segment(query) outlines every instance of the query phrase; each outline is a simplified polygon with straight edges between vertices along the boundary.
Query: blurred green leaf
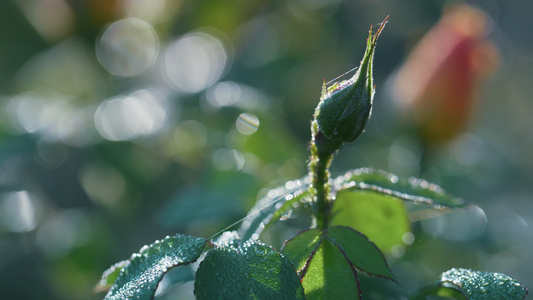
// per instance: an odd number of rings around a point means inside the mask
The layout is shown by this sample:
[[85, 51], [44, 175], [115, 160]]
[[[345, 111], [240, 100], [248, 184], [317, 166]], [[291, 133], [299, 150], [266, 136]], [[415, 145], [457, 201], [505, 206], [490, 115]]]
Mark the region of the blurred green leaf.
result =
[[[178, 235], [154, 242], [153, 244], [145, 246], [140, 250], [138, 254], [133, 254], [129, 261], [123, 267], [118, 277], [105, 299], [129, 299], [135, 295], [135, 299], [152, 299], [159, 283], [165, 273], [171, 268], [180, 265], [188, 264], [197, 260], [199, 256], [203, 253], [206, 243], [205, 239], [182, 235]], [[111, 275], [115, 272], [111, 270]]]
[[439, 186], [428, 182], [422, 179], [412, 177], [408, 179], [401, 179], [395, 175], [384, 171], [365, 168], [350, 171], [334, 180], [334, 184], [333, 189], [337, 191], [346, 190], [365, 190], [393, 196], [416, 204], [421, 203], [429, 205], [435, 208], [452, 207], [450, 208], [467, 206], [463, 200], [449, 195]]
[[304, 291], [292, 264], [289, 260], [268, 246], [254, 242], [248, 242], [238, 247], [219, 247], [209, 251], [197, 270], [195, 285], [195, 293], [198, 299], [304, 299]]
[[337, 194], [333, 207], [333, 214], [332, 225], [342, 225], [351, 227], [361, 232], [365, 235], [383, 251], [389, 253], [392, 247], [399, 244], [403, 245], [402, 237], [405, 233], [410, 231], [410, 224], [404, 203], [397, 198], [371, 191], [341, 190]]
[[[454, 268], [441, 274], [440, 280], [433, 284], [423, 289], [411, 298], [415, 300], [422, 299], [426, 299], [426, 297], [431, 295], [446, 296], [453, 294], [453, 292], [447, 292], [446, 289], [458, 291], [465, 299], [514, 299], [519, 300], [523, 299], [527, 296], [528, 292], [527, 288], [514, 279], [502, 273], [495, 273], [475, 271], [468, 269], [458, 268]], [[461, 297], [456, 299], [462, 299]]]
[[[422, 289], [415, 294], [411, 296], [410, 300], [426, 300], [428, 296], [434, 296], [438, 299], [449, 299], [466, 300], [466, 297], [457, 290], [446, 287], [440, 286], [439, 284], [435, 284], [426, 287]], [[433, 297], [429, 299], [433, 299]]]
[[258, 201], [256, 205], [252, 209], [242, 224], [240, 230], [242, 237], [244, 241], [251, 239], [258, 239], [263, 230], [271, 226], [281, 218], [287, 212], [294, 208], [294, 205], [309, 195], [308, 187], [309, 187], [308, 179], [306, 178], [300, 180], [290, 181], [285, 186], [272, 190], [264, 197]]

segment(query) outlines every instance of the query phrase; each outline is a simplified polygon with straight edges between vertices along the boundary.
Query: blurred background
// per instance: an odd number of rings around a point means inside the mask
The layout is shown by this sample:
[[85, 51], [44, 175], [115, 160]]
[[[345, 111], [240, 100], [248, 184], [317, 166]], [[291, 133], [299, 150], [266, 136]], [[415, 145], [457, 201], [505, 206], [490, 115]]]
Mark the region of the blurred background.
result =
[[[0, 0], [0, 299], [101, 299], [105, 295], [92, 292], [104, 269], [155, 240], [178, 232], [207, 238], [244, 216], [266, 189], [305, 175], [310, 121], [323, 84], [358, 65], [363, 54], [368, 31], [390, 15], [389, 22], [378, 42], [374, 72], [377, 87], [373, 114], [365, 132], [355, 143], [341, 150], [331, 169], [335, 177], [349, 168], [372, 166], [398, 175], [424, 177], [476, 206], [468, 210], [440, 216], [412, 216], [412, 233], [390, 254], [389, 261], [402, 286], [389, 287], [399, 297], [437, 279], [439, 274], [455, 266], [504, 273], [533, 288], [533, 124], [532, 117], [533, 40], [530, 33], [533, 2], [496, 0], [463, 1], [471, 7], [456, 8], [457, 1], [390, 1], [296, 0], [292, 1], [136, 0]], [[170, 273], [161, 283], [157, 299], [191, 299], [192, 271]], [[379, 300], [370, 283], [366, 294]], [[387, 284], [382, 280], [373, 278], [374, 284]]]

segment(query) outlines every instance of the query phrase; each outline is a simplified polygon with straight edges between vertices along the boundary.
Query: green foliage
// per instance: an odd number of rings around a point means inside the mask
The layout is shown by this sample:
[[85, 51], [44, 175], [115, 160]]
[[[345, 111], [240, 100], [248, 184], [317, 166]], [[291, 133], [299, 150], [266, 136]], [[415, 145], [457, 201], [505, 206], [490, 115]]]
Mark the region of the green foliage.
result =
[[[99, 286], [102, 290], [112, 286], [105, 299], [151, 299], [162, 277], [170, 268], [196, 261], [206, 249], [206, 245], [212, 245], [196, 271], [194, 292], [198, 299], [360, 299], [364, 296], [360, 285], [361, 273], [398, 283], [384, 255], [395, 245], [403, 243], [404, 234], [411, 230], [405, 203], [434, 210], [460, 208], [467, 206], [462, 200], [449, 195], [440, 187], [418, 178], [402, 179], [395, 175], [366, 168], [350, 171], [334, 180], [330, 178], [329, 167], [337, 151], [342, 144], [353, 141], [363, 130], [370, 115], [374, 90], [372, 74], [372, 63], [377, 39], [384, 26], [384, 21], [374, 36], [370, 30], [366, 51], [359, 69], [352, 79], [325, 87], [311, 126], [312, 137], [310, 147], [309, 172], [303, 179], [288, 182], [282, 187], [268, 191], [243, 221], [239, 231], [226, 231], [210, 243], [205, 239], [181, 235], [166, 238], [142, 249], [129, 260], [115, 265], [105, 272]], [[462, 294], [468, 299], [494, 299], [505, 298], [522, 299], [528, 291], [516, 281], [502, 274], [477, 272], [463, 269], [452, 269], [442, 275], [440, 281], [416, 294], [413, 299], [422, 299], [427, 295], [454, 297]], [[211, 219], [234, 210], [226, 201], [216, 204], [218, 198], [239, 198], [243, 185], [250, 186], [253, 177], [244, 175], [237, 186], [219, 177], [217, 189], [207, 190], [196, 188], [172, 204], [177, 206], [178, 214], [166, 216], [181, 225], [198, 218]], [[302, 231], [285, 242], [280, 252], [258, 241], [262, 232], [292, 213], [296, 207], [303, 207], [313, 220], [308, 229]], [[202, 208], [202, 213], [187, 215], [195, 208]]]
[[288, 259], [267, 245], [251, 241], [237, 247], [229, 246], [221, 246], [209, 251], [197, 270], [195, 285], [195, 293], [198, 299], [304, 299], [304, 291], [293, 266]]
[[[530, 59], [533, 52], [527, 38], [533, 1], [229, 1], [204, 0], [192, 1], [20, 1], [0, 1], [0, 117], [0, 290], [2, 299], [103, 299], [139, 247], [174, 232], [206, 238], [232, 223], [243, 237], [225, 241], [237, 250], [247, 240], [261, 241], [278, 250], [288, 237], [309, 228], [327, 229], [340, 225], [355, 228], [380, 248], [401, 285], [357, 272], [364, 299], [407, 298], [407, 293], [436, 278], [425, 278], [456, 266], [511, 274], [529, 286], [533, 285], [530, 230], [533, 213], [530, 207], [533, 160], [529, 111], [533, 111]], [[389, 173], [372, 171], [335, 183], [325, 171], [320, 173], [323, 185], [318, 193], [305, 171], [310, 117], [320, 97], [320, 125], [329, 138], [349, 140], [362, 131], [371, 100], [373, 115], [357, 144], [333, 156], [332, 174], [365, 165], [386, 169], [402, 176], [423, 176], [479, 207], [457, 211], [453, 201], [431, 192], [427, 194], [411, 191], [410, 181], [432, 187], [424, 181], [399, 178], [396, 185]], [[198, 262], [171, 269], [160, 282], [155, 299], [164, 300], [190, 298]], [[442, 11], [451, 12], [458, 3], [487, 16], [480, 18], [468, 16], [458, 32], [426, 40], [422, 35], [429, 24], [437, 24], [441, 35], [452, 22], [448, 18], [438, 21]], [[384, 13], [392, 15], [392, 24], [381, 35], [378, 47], [368, 38], [370, 22], [377, 29]], [[429, 57], [438, 59], [437, 66], [421, 58], [413, 42], [420, 39], [430, 46]], [[459, 33], [469, 32], [467, 23], [474, 23], [475, 40], [451, 45]], [[500, 65], [483, 57], [491, 44], [500, 50]], [[457, 290], [439, 286], [438, 296], [464, 298]], [[204, 248], [229, 246], [219, 238], [213, 238]], [[482, 87], [489, 69], [501, 72]], [[93, 296], [91, 291], [109, 265], [122, 260], [104, 273]], [[329, 80], [355, 66], [333, 85]], [[436, 140], [450, 139], [453, 134], [456, 138], [443, 145], [434, 144]], [[399, 71], [387, 75], [403, 61], [408, 62]], [[374, 61], [364, 51], [371, 43]], [[477, 120], [458, 132], [474, 114]], [[259, 193], [262, 198], [248, 214]], [[483, 101], [473, 101], [476, 95], [483, 95]], [[408, 248], [403, 241], [415, 241]], [[344, 99], [348, 94], [362, 97]]]
[[336, 197], [333, 207], [332, 225], [343, 225], [352, 227], [368, 236], [383, 251], [388, 253], [394, 245], [403, 244], [403, 235], [411, 230], [410, 221], [404, 204], [401, 200], [411, 204], [437, 209], [454, 208], [459, 208], [467, 206], [463, 200], [452, 196], [439, 186], [417, 178], [404, 179], [385, 171], [362, 168], [363, 169], [352, 170], [334, 180], [332, 190], [336, 191]]
[[258, 239], [262, 231], [271, 226], [285, 214], [309, 196], [309, 184], [308, 179], [304, 179], [300, 180], [292, 181], [286, 183], [285, 186], [274, 189], [264, 197], [259, 200], [255, 206], [251, 209], [246, 218], [241, 225], [240, 232], [242, 232], [242, 239], [246, 241], [250, 239]]
[[107, 291], [112, 287], [116, 280], [119, 276], [122, 269], [130, 263], [130, 261], [129, 260], [125, 260], [117, 263], [111, 266], [108, 270], [104, 271], [104, 272], [101, 279], [98, 283], [95, 289], [97, 291]]
[[361, 296], [356, 270], [350, 263], [340, 248], [333, 244], [332, 240], [324, 239], [323, 233], [316, 229], [310, 229], [287, 241], [282, 251], [298, 268], [306, 294], [306, 299], [359, 299]]
[[325, 235], [325, 237], [333, 242], [340, 249], [350, 262], [352, 264], [358, 269], [368, 274], [379, 277], [395, 281], [396, 280], [389, 267], [385, 258], [378, 247], [365, 236], [349, 227], [339, 226], [335, 226], [328, 229]]
[[108, 284], [119, 270], [120, 272], [113, 285], [105, 298], [110, 300], [127, 299], [134, 297], [137, 299], [152, 299], [159, 283], [165, 273], [171, 268], [176, 266], [188, 264], [197, 260], [204, 250], [206, 243], [205, 239], [187, 236], [179, 234], [173, 237], [167, 237], [162, 240], [159, 240], [150, 245], [144, 246], [138, 253], [134, 254], [126, 263], [121, 262], [119, 266], [116, 265], [104, 274], [103, 283]]
[[468, 269], [454, 268], [444, 272], [436, 283], [423, 289], [410, 299], [417, 300], [422, 300], [431, 295], [444, 296], [453, 296], [457, 299], [485, 299], [489, 300], [508, 299], [523, 299], [527, 296], [528, 292], [527, 288], [512, 278], [504, 274], [475, 271]]
[[388, 254], [393, 246], [403, 243], [403, 235], [411, 229], [410, 223], [404, 203], [400, 200], [394, 197], [373, 192], [361, 191], [344, 190], [337, 193], [333, 208], [333, 214], [332, 225], [340, 225], [349, 226], [363, 233], [383, 251]]
[[426, 204], [438, 209], [443, 207], [458, 208], [467, 206], [463, 200], [449, 195], [440, 186], [430, 183], [425, 180], [412, 177], [407, 179], [399, 177], [393, 174], [380, 170], [375, 170], [368, 168], [353, 170], [335, 179], [333, 189], [338, 191], [345, 190], [365, 190], [393, 196], [417, 204]]
[[358, 270], [373, 275], [395, 281], [394, 276], [390, 270], [384, 257], [380, 250], [362, 234], [348, 227], [335, 226], [323, 231], [316, 229], [309, 229], [299, 234], [287, 241], [281, 251], [286, 256], [292, 261], [300, 275], [308, 299], [356, 299], [362, 297], [359, 289]]

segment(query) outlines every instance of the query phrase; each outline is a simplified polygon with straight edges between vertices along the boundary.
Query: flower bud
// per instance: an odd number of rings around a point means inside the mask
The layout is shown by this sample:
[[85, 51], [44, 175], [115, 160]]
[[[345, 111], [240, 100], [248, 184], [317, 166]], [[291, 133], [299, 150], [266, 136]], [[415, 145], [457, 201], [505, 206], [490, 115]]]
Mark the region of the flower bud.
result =
[[494, 45], [486, 37], [489, 18], [483, 11], [464, 4], [451, 6], [444, 14], [440, 21], [425, 35], [414, 49], [396, 76], [393, 95], [403, 110], [404, 115], [417, 131], [422, 141], [427, 144], [432, 144], [449, 141], [463, 131], [471, 116], [477, 96], [484, 79], [494, 71], [497, 65], [498, 53]]
[[319, 150], [323, 149], [324, 152], [333, 152], [344, 143], [352, 142], [362, 133], [369, 118], [371, 113], [372, 103], [375, 88], [373, 84], [372, 67], [375, 45], [380, 34], [386, 23], [386, 18], [377, 31], [375, 35], [372, 35], [372, 26], [370, 30], [365, 54], [356, 73], [351, 79], [335, 83], [329, 87], [324, 84], [320, 101], [315, 112], [315, 120], [317, 127], [313, 133], [315, 138], [320, 137], [320, 139], [315, 141]]

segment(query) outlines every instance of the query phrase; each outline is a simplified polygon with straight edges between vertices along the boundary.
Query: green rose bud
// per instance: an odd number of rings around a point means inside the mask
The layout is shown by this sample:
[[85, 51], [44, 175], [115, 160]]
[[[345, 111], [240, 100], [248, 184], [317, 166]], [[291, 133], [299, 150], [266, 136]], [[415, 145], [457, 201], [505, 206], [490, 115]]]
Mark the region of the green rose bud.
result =
[[314, 140], [319, 152], [326, 153], [331, 153], [335, 151], [344, 143], [352, 142], [362, 133], [370, 116], [375, 88], [373, 84], [372, 70], [372, 66], [375, 47], [379, 36], [386, 23], [387, 17], [378, 29], [375, 35], [372, 35], [372, 26], [370, 29], [365, 54], [356, 73], [351, 79], [335, 83], [329, 87], [324, 84], [320, 101], [315, 112], [315, 119], [313, 129], [313, 134]]

